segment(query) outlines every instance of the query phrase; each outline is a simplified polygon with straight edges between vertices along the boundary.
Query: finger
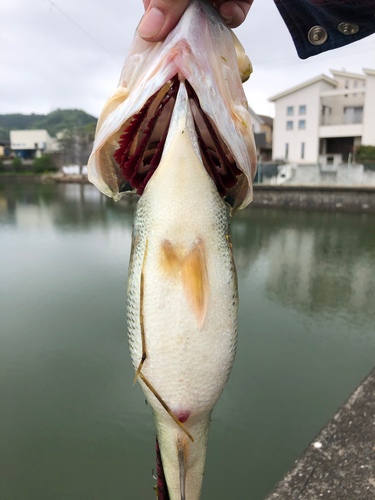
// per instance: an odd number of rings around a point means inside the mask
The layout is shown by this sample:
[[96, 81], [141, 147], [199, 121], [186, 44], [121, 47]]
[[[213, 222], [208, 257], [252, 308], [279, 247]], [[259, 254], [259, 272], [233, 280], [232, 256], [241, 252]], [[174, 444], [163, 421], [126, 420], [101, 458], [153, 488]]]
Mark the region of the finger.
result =
[[144, 39], [148, 41], [155, 42], [163, 40], [176, 25], [189, 4], [189, 0], [144, 0], [144, 4], [147, 9], [145, 14], [138, 28], [138, 34]]
[[231, 28], [235, 28], [242, 24], [245, 20], [251, 6], [253, 0], [243, 1], [237, 0], [239, 1], [226, 1], [220, 6], [219, 11], [223, 18], [226, 24]]

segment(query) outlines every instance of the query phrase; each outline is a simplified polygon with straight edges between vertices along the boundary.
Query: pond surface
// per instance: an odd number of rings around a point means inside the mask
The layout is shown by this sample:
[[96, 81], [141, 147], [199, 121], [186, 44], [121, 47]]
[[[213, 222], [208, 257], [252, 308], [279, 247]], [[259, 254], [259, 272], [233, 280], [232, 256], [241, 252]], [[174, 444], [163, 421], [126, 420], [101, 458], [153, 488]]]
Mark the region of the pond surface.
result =
[[[153, 500], [155, 431], [151, 414], [139, 385], [132, 387], [134, 375], [127, 348], [125, 307], [127, 271], [130, 249], [133, 204], [122, 201], [115, 204], [90, 185], [42, 185], [26, 184], [0, 184], [0, 329], [1, 413], [0, 418], [1, 500]], [[232, 240], [239, 279], [240, 304], [238, 353], [231, 378], [213, 413], [202, 499], [227, 500], [231, 498], [262, 500], [347, 397], [375, 365], [375, 219], [374, 215], [292, 211], [250, 208], [237, 214], [231, 221]]]

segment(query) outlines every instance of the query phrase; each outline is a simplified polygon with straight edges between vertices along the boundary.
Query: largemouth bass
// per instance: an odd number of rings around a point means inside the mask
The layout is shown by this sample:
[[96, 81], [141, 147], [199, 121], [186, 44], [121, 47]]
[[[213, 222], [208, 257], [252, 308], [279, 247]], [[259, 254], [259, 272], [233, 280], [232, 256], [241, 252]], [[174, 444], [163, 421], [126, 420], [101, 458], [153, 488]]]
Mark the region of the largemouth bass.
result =
[[198, 0], [193, 0], [176, 27], [162, 43], [147, 43], [136, 34], [122, 72], [118, 87], [109, 98], [99, 119], [94, 147], [88, 166], [89, 178], [101, 191], [117, 200], [128, 191], [142, 194], [135, 211], [132, 248], [128, 282], [127, 316], [130, 351], [136, 378], [140, 383], [153, 412], [170, 500], [199, 500], [202, 483], [211, 413], [228, 379], [236, 353], [238, 296], [236, 275], [227, 221], [227, 204], [232, 214], [249, 204], [252, 194], [251, 182], [255, 173], [256, 161], [251, 124], [241, 80], [249, 76], [251, 67], [242, 47], [211, 6]]

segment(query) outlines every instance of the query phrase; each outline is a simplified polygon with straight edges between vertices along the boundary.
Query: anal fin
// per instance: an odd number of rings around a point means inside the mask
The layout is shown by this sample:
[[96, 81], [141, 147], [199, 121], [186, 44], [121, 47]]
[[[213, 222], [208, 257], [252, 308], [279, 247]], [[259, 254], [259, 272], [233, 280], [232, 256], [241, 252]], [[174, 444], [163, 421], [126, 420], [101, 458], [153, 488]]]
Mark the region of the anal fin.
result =
[[187, 455], [188, 443], [186, 440], [185, 436], [179, 436], [177, 444], [178, 460], [179, 466], [179, 472], [180, 490], [181, 500], [186, 500], [186, 496], [185, 492], [187, 463]]

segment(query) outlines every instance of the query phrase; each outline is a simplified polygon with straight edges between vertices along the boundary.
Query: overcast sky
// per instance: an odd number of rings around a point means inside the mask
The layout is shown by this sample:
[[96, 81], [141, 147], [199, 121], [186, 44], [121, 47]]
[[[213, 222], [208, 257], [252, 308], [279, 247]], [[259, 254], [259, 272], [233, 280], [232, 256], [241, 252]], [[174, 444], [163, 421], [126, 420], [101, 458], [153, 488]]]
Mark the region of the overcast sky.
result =
[[[134, 31], [143, 13], [143, 6], [140, 0], [1, 0], [0, 17], [0, 113], [47, 113], [58, 108], [79, 108], [97, 117], [110, 91], [116, 87], [123, 62], [132, 40]], [[254, 66], [254, 73], [244, 86], [250, 106], [258, 113], [274, 116], [273, 104], [268, 102], [268, 97], [322, 73], [329, 75], [329, 68], [360, 73], [363, 67], [375, 68], [375, 34], [351, 45], [304, 60], [298, 58], [290, 35], [272, 0], [255, 0], [247, 19], [243, 25], [235, 30]]]

